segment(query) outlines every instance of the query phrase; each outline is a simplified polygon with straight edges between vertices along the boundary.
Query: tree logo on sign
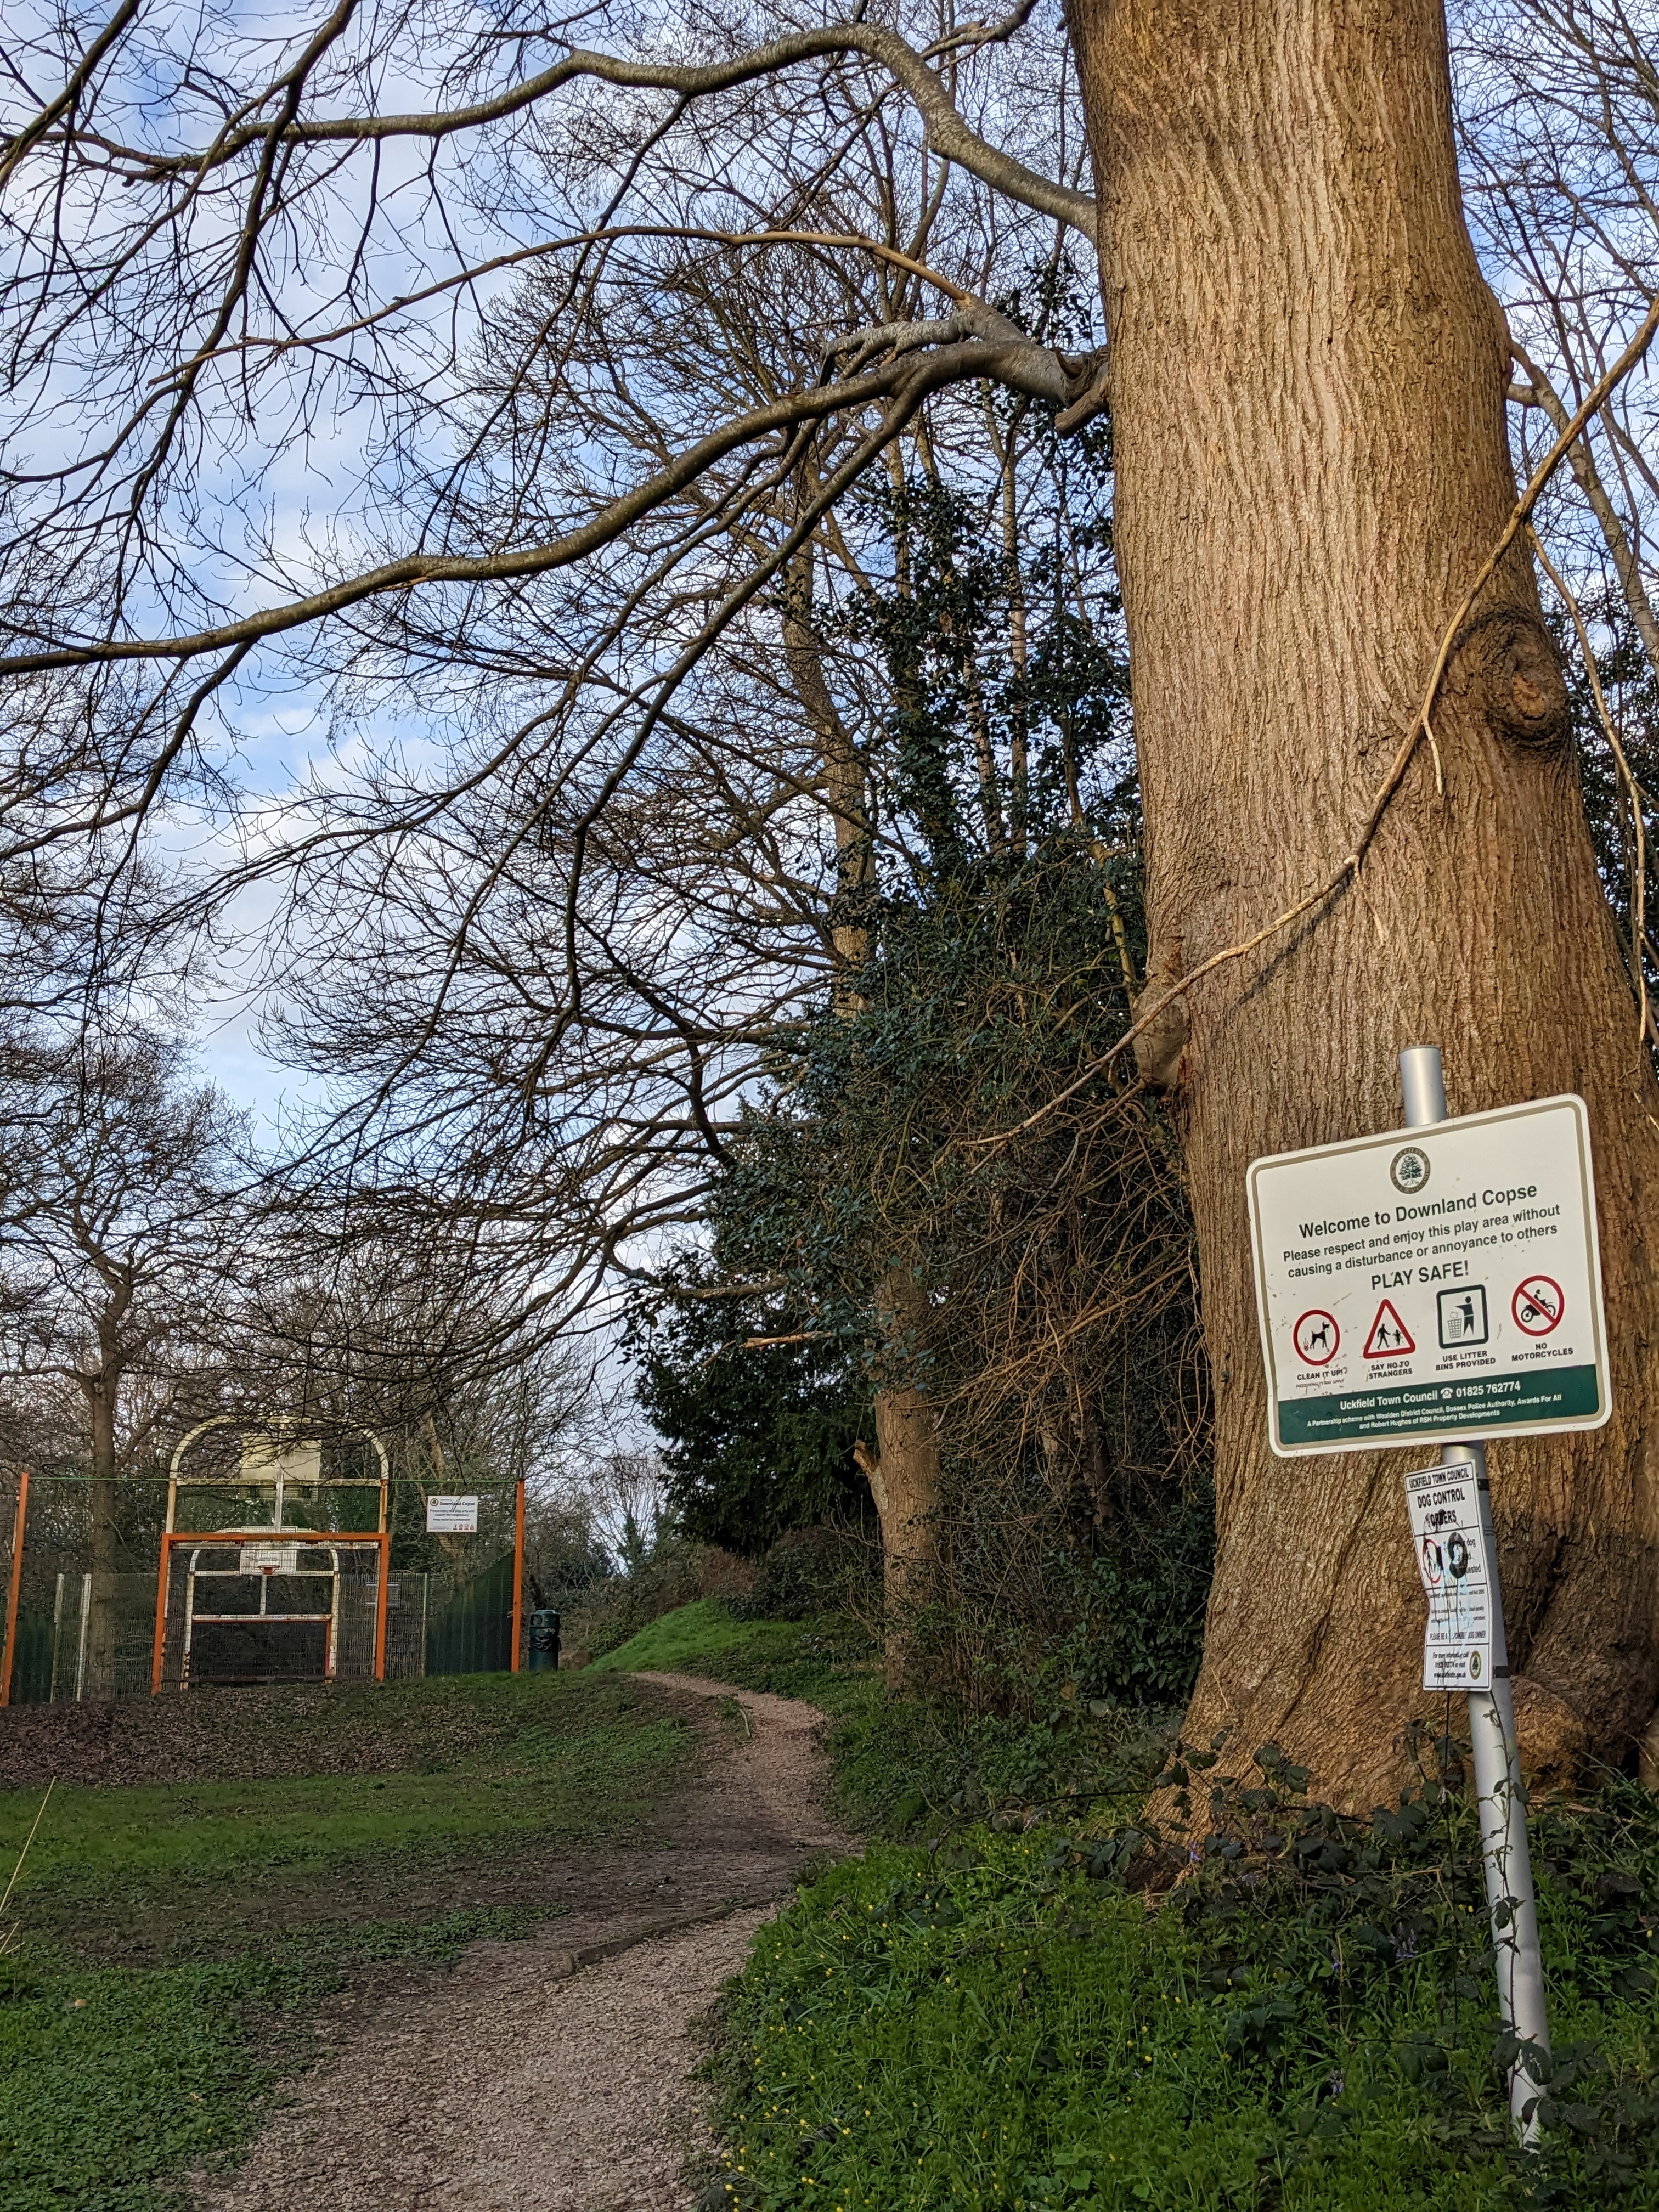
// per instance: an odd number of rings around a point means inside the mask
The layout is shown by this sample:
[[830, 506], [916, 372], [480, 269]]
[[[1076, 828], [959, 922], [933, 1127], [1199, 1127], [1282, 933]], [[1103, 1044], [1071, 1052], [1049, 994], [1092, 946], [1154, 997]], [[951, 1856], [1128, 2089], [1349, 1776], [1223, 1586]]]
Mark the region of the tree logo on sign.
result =
[[1389, 1169], [1390, 1179], [1396, 1189], [1406, 1195], [1414, 1195], [1426, 1187], [1431, 1176], [1431, 1163], [1426, 1154], [1419, 1147], [1408, 1146], [1396, 1154], [1391, 1161]]

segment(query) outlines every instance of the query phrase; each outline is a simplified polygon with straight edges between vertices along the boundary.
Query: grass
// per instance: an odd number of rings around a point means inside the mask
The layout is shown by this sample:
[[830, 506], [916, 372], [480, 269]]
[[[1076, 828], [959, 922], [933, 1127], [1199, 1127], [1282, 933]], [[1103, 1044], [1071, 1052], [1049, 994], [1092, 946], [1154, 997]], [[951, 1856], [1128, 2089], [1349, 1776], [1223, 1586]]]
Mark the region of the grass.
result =
[[1042, 1844], [976, 1837], [971, 1863], [931, 1874], [917, 1853], [882, 1848], [819, 1882], [777, 1930], [765, 1933], [730, 2015], [741, 2065], [727, 2111], [733, 2203], [747, 2206], [932, 2207], [1257, 2206], [1480, 2205], [1502, 2201], [1476, 2176], [1424, 2188], [1423, 2156], [1435, 2113], [1419, 2093], [1390, 2084], [1332, 2144], [1286, 2124], [1292, 2114], [1331, 2111], [1329, 2057], [1312, 2048], [1269, 2070], [1239, 2063], [1227, 2044], [1229, 2010], [1204, 1983], [1202, 1950], [1176, 1913], [1149, 1916], [1139, 1897], [1091, 1898], [1079, 1881], [1048, 1882]]
[[[480, 1937], [524, 1936], [543, 1917], [547, 1854], [632, 1838], [684, 1771], [689, 1736], [623, 1680], [568, 1675], [482, 1677], [340, 1693], [319, 1730], [314, 1699], [296, 1699], [291, 1722], [264, 1701], [260, 1724], [299, 1738], [264, 1746], [280, 1778], [58, 1789], [8, 1907], [19, 1936], [0, 1966], [0, 2212], [155, 2212], [179, 2201], [168, 2184], [193, 2164], [223, 2159], [250, 2136], [276, 2078], [307, 2056], [310, 2014], [354, 1969], [377, 1960], [441, 1964]], [[33, 1791], [0, 1796], [0, 1864], [8, 1871], [40, 1801]], [[387, 1771], [302, 1774], [307, 1742], [327, 1759], [331, 1729]]]
[[258, 2100], [271, 2085], [276, 2066], [254, 2053], [255, 2021], [301, 1996], [293, 1978], [269, 1962], [242, 1961], [160, 1972], [112, 1970], [77, 1974], [15, 1966], [0, 2003], [0, 2205], [13, 2212], [60, 2205], [137, 2211], [161, 2204], [155, 2183], [245, 2140]]
[[[494, 1905], [518, 1862], [535, 1861], [549, 1847], [615, 1838], [639, 1823], [677, 1777], [688, 1741], [681, 1724], [657, 1715], [626, 1683], [565, 1674], [461, 1678], [398, 1686], [394, 1724], [430, 1715], [431, 1729], [395, 1724], [358, 1741], [354, 1771], [102, 1788], [58, 1786], [13, 1899], [33, 1948], [86, 1957], [163, 1960], [234, 1946], [248, 1936], [339, 1917], [423, 1918], [433, 1897]], [[40, 1800], [33, 1793], [0, 1793], [0, 1864], [19, 1849]], [[342, 1691], [337, 1728], [362, 1729], [373, 1689]], [[277, 1767], [296, 1763], [291, 1746], [265, 1738], [264, 1749]]]
[[[1659, 2205], [1659, 2020], [1652, 1996], [1652, 1924], [1607, 1874], [1654, 1893], [1659, 1877], [1659, 1815], [1626, 1785], [1620, 1812], [1541, 1817], [1541, 1912], [1559, 2070], [1548, 2093], [1544, 2153], [1524, 2160], [1509, 2137], [1475, 1866], [1464, 1855], [1461, 1882], [1431, 1849], [1362, 1836], [1340, 1875], [1291, 1875], [1261, 1852], [1212, 1863], [1155, 1912], [1121, 1882], [1121, 1846], [1045, 1827], [1006, 1835], [981, 1823], [936, 1851], [881, 1844], [820, 1879], [762, 1937], [728, 2000], [723, 2058], [724, 2202], [745, 2212], [964, 2208], [964, 2212], [1134, 2212], [1134, 2208], [1285, 2208], [1285, 2212], [1480, 2212], [1514, 2205]], [[1285, 1836], [1328, 1836], [1328, 1817], [1290, 1811]]]
[[189, 2167], [222, 2160], [250, 2139], [276, 2081], [313, 2056], [307, 2024], [312, 2008], [341, 1986], [350, 1967], [377, 1960], [444, 1965], [477, 1940], [522, 1937], [545, 1915], [531, 1909], [500, 1909], [447, 1915], [433, 1922], [362, 1922], [344, 1930], [299, 1929], [222, 1960], [187, 1961], [163, 1969], [65, 1967], [46, 1960], [10, 1959], [0, 1980], [0, 2207], [5, 2211], [156, 2212], [179, 2201], [167, 2184]]
[[802, 1623], [738, 1620], [719, 1600], [705, 1597], [660, 1616], [621, 1645], [595, 1660], [588, 1672], [661, 1670], [709, 1673], [720, 1667], [728, 1670], [737, 1665], [745, 1676], [797, 1656], [805, 1628]]
[[1267, 1750], [1222, 1790], [1211, 1855], [1155, 1909], [1127, 1881], [1153, 1854], [1132, 1821], [1170, 1742], [1160, 1717], [1091, 1709], [1063, 1697], [1034, 1721], [971, 1721], [887, 1700], [872, 1670], [826, 1623], [783, 1624], [763, 1646], [707, 1604], [655, 1623], [660, 1650], [696, 1641], [708, 1674], [813, 1698], [836, 1717], [830, 1737], [842, 1797], [884, 1839], [814, 1881], [762, 1936], [726, 2000], [717, 2074], [724, 2171], [699, 2203], [747, 2212], [1492, 2212], [1515, 2206], [1659, 2208], [1659, 1803], [1629, 1783], [1534, 1811], [1532, 1826], [1555, 2054], [1541, 2153], [1522, 2154], [1510, 2135], [1475, 1838], [1467, 1799], [1431, 1778], [1373, 1823], [1344, 1821], [1305, 1798], [1306, 1778]]
[[[1255, 1895], [1218, 1864], [1161, 1909], [1086, 1869], [1110, 1849], [1047, 1831], [1002, 1835], [981, 1825], [937, 1853], [881, 1844], [817, 1881], [758, 1944], [728, 2003], [724, 2062], [725, 2203], [748, 2208], [972, 2208], [972, 2212], [1285, 2207], [1286, 2212], [1471, 2212], [1520, 2204], [1659, 2205], [1654, 2154], [1659, 2039], [1650, 1977], [1617, 1962], [1651, 1953], [1649, 1929], [1628, 1913], [1612, 1931], [1595, 1889], [1547, 1868], [1541, 1889], [1559, 2074], [1544, 2155], [1522, 2160], [1510, 2146], [1487, 2012], [1492, 1999], [1471, 1882], [1438, 1924], [1420, 1908], [1439, 1876], [1383, 1849], [1370, 1877], [1316, 1893]], [[1659, 1875], [1659, 1817], [1630, 1801], [1611, 1854]], [[1361, 1917], [1382, 1887], [1400, 1908], [1419, 1892], [1391, 1936]]]

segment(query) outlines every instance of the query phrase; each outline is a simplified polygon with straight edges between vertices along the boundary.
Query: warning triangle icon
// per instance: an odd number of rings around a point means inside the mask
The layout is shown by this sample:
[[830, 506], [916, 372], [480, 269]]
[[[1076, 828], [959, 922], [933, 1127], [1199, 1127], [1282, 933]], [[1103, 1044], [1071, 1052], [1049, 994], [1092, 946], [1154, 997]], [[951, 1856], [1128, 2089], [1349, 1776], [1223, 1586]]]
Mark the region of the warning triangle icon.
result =
[[1416, 1350], [1414, 1341], [1390, 1300], [1386, 1298], [1382, 1301], [1364, 1346], [1364, 1356], [1368, 1358], [1393, 1358], [1412, 1353]]

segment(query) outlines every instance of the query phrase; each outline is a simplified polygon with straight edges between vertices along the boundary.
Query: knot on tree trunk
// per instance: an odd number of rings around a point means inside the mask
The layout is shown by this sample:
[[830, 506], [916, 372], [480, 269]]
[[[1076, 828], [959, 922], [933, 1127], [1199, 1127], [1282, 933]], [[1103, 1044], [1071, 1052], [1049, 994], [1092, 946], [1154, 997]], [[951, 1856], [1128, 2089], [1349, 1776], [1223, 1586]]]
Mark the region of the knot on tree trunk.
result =
[[1498, 734], [1518, 744], [1538, 747], [1559, 743], [1570, 727], [1570, 699], [1553, 641], [1540, 620], [1526, 610], [1512, 608], [1495, 611], [1471, 623], [1459, 639], [1452, 659], [1452, 689], [1468, 697]]
[[1182, 975], [1182, 948], [1178, 939], [1172, 945], [1153, 950], [1149, 961], [1145, 988], [1131, 1002], [1131, 1017], [1136, 1023], [1151, 1015], [1146, 1027], [1134, 1041], [1136, 1067], [1143, 1081], [1152, 1090], [1173, 1090], [1179, 1079], [1180, 1065], [1189, 1032], [1185, 999], [1178, 999], [1162, 1006]]

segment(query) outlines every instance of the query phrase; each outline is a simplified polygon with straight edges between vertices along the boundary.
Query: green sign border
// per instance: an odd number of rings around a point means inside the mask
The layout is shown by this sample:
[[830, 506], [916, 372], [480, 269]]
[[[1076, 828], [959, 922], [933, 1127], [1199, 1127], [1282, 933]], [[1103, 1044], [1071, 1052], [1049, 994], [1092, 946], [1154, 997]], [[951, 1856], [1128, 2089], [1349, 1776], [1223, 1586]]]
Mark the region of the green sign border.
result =
[[1592, 1421], [1603, 1413], [1595, 1366], [1589, 1363], [1443, 1384], [1419, 1383], [1278, 1402], [1279, 1437], [1287, 1445], [1333, 1446], [1362, 1441], [1386, 1442], [1403, 1433], [1415, 1441], [1441, 1431], [1455, 1437], [1469, 1432], [1546, 1425], [1553, 1428], [1566, 1421]]

